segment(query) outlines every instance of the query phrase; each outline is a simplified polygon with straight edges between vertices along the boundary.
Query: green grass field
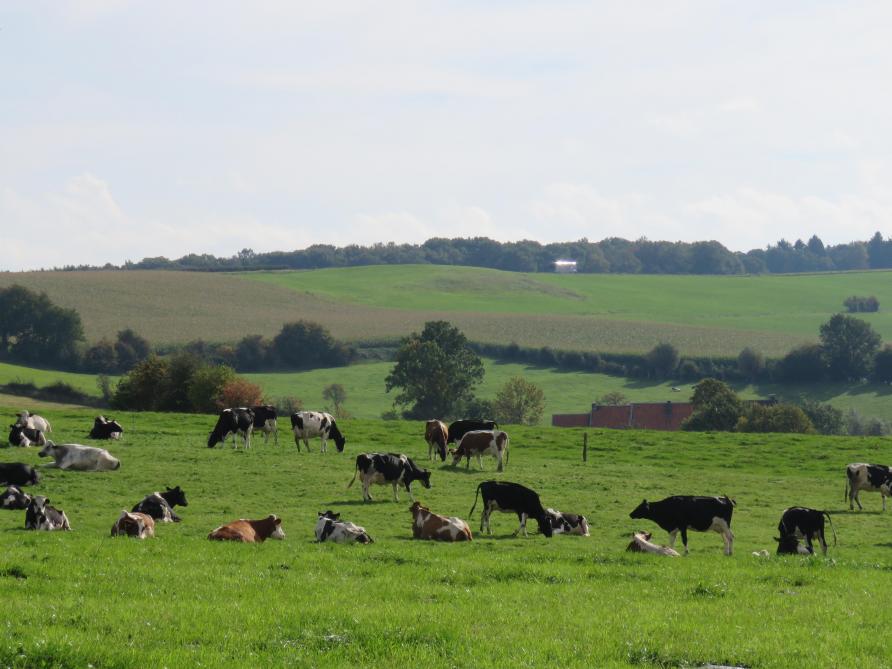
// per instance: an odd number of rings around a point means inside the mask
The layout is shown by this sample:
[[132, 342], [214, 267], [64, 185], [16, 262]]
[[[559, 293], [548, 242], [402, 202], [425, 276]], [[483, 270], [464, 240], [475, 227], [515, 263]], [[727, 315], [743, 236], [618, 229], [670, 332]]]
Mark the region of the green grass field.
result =
[[[506, 473], [495, 475], [491, 459], [483, 472], [433, 464], [432, 488], [415, 494], [436, 512], [467, 518], [478, 482], [496, 476], [536, 488], [546, 506], [587, 515], [592, 537], [514, 538], [515, 516], [494, 515], [492, 537], [478, 535], [479, 509], [469, 521], [476, 535], [473, 543], [448, 545], [411, 540], [407, 495], [392, 503], [389, 488], [373, 488], [376, 502], [363, 504], [358, 484], [348, 490], [355, 454], [364, 451], [401, 451], [422, 460], [426, 451], [419, 422], [343, 421], [347, 453], [299, 453], [286, 441], [278, 448], [257, 445], [249, 452], [204, 447], [212, 417], [143, 414], [118, 416], [127, 430], [123, 442], [107, 445], [123, 464], [118, 472], [90, 473], [49, 470], [33, 492], [45, 495], [70, 516], [73, 533], [24, 532], [24, 512], [0, 511], [0, 584], [6, 613], [0, 644], [0, 665], [13, 667], [366, 666], [481, 667], [693, 667], [709, 663], [753, 668], [889, 666], [883, 596], [892, 585], [891, 512], [881, 514], [879, 496], [864, 494], [865, 512], [843, 511], [844, 465], [853, 461], [889, 461], [889, 440], [787, 436], [590, 432], [590, 460], [580, 461], [581, 431], [511, 427], [511, 456]], [[650, 523], [630, 520], [627, 513], [642, 499], [682, 494], [728, 494], [736, 498], [734, 556], [723, 557], [719, 535], [691, 533], [689, 558], [671, 559], [625, 553], [631, 531], [650, 528], [661, 543], [667, 537]], [[779, 514], [792, 503], [831, 510], [840, 541], [827, 557], [756, 558], [751, 552], [772, 547]], [[119, 511], [165, 485], [182, 485], [190, 500], [181, 524], [160, 526], [153, 541], [108, 537]], [[273, 512], [281, 516], [287, 539], [254, 546], [208, 542], [205, 535], [219, 524], [240, 517], [261, 517]], [[316, 512], [329, 508], [366, 528], [376, 541], [370, 546], [313, 544]], [[83, 440], [93, 413], [73, 410], [47, 410], [58, 440]], [[39, 464], [36, 449], [0, 451], [0, 460]]]
[[[799, 343], [817, 340], [818, 325], [842, 309], [842, 301], [851, 294], [878, 296], [881, 312], [862, 316], [889, 340], [892, 334], [892, 271], [776, 276], [559, 275], [516, 273], [465, 267], [421, 266], [375, 266], [311, 271], [232, 274], [129, 271], [0, 273], [0, 286], [18, 283], [47, 292], [54, 301], [81, 312], [89, 340], [115, 336], [116, 331], [130, 326], [156, 343], [178, 343], [201, 337], [209, 341], [235, 341], [252, 332], [272, 337], [285, 322], [304, 317], [327, 326], [335, 336], [354, 341], [402, 337], [433, 319], [449, 319], [475, 341], [615, 352], [643, 352], [666, 340], [687, 354], [736, 356], [746, 345], [777, 357]], [[237, 305], [237, 315], [221, 317], [218, 304], [224, 296], [227, 304]]]

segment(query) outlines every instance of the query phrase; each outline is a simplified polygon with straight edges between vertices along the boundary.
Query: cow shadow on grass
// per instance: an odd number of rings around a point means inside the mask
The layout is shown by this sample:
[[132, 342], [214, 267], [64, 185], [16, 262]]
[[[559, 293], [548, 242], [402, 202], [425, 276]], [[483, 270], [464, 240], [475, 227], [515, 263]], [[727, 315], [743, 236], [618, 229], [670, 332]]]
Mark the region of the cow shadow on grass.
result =
[[881, 543], [873, 544], [877, 547], [879, 547], [892, 548], [892, 542], [885, 542]]
[[826, 513], [833, 515], [881, 515], [885, 512], [881, 510], [860, 510], [838, 509], [825, 509]]
[[336, 506], [354, 506], [377, 505], [385, 504], [386, 505], [411, 505], [412, 501], [409, 499], [401, 499], [396, 502], [389, 498], [385, 499], [374, 499], [371, 501], [365, 501], [360, 499], [342, 500], [324, 502], [323, 505], [328, 505], [328, 508], [333, 508]]

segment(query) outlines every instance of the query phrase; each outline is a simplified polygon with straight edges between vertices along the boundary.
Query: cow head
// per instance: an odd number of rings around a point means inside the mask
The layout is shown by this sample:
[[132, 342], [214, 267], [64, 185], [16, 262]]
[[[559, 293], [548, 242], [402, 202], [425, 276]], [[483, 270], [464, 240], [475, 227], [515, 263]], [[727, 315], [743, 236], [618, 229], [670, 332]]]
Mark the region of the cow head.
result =
[[56, 453], [57, 449], [56, 445], [53, 441], [48, 439], [43, 447], [38, 454], [41, 457], [54, 457]]
[[8, 440], [11, 445], [26, 447], [31, 445], [31, 441], [24, 433], [25, 428], [18, 424], [9, 425], [11, 429]]
[[419, 502], [415, 501], [409, 508], [410, 513], [415, 517], [417, 514], [425, 512], [429, 514], [430, 510]]
[[326, 510], [325, 512], [318, 512], [318, 519], [326, 518], [332, 520], [339, 520], [340, 516], [340, 513], [336, 513], [330, 510]]
[[414, 478], [420, 481], [423, 486], [428, 489], [432, 488], [431, 487], [430, 478], [431, 472], [425, 468], [420, 470], [416, 471]]
[[185, 493], [181, 489], [179, 485], [174, 488], [166, 487], [163, 497], [171, 507], [178, 505], [180, 506], [187, 507], [188, 503]]
[[32, 514], [41, 516], [45, 514], [46, 508], [49, 503], [49, 498], [42, 496], [33, 496], [28, 506], [28, 512]]
[[271, 515], [267, 518], [273, 522], [274, 528], [271, 534], [270, 533], [270, 538], [277, 539], [281, 540], [285, 538], [285, 534], [283, 529], [281, 526], [281, 519], [275, 515]]
[[787, 554], [797, 555], [810, 555], [812, 552], [807, 545], [802, 545], [797, 537], [791, 533], [780, 537], [775, 537], [775, 541], [778, 542], [777, 555]]
[[541, 515], [536, 518], [540, 532], [547, 538], [553, 537], [554, 529], [552, 525], [551, 518], [544, 510]]
[[629, 515], [631, 518], [635, 519], [640, 518], [647, 518], [649, 514], [649, 504], [645, 498]]
[[332, 421], [330, 429], [329, 436], [334, 440], [338, 452], [343, 452], [345, 447], [346, 439], [342, 434], [338, 428], [334, 421]]

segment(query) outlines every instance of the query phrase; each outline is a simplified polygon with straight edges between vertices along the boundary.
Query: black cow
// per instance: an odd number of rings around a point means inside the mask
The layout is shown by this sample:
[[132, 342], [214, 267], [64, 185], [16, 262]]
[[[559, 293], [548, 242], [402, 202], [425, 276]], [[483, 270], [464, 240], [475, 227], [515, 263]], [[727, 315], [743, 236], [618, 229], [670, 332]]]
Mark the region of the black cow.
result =
[[537, 520], [540, 532], [550, 539], [553, 535], [553, 529], [550, 517], [542, 506], [539, 496], [536, 492], [517, 483], [491, 480], [482, 482], [478, 485], [474, 504], [469, 513], [469, 519], [473, 512], [478, 498], [482, 492], [483, 505], [480, 530], [482, 534], [485, 525], [487, 533], [492, 534], [489, 521], [490, 515], [493, 511], [510, 512], [515, 512], [519, 518], [520, 524], [518, 530], [514, 532], [515, 536], [522, 531], [524, 536], [528, 536], [526, 530], [526, 518], [533, 518]]
[[846, 472], [847, 476], [845, 493], [850, 505], [850, 510], [854, 509], [853, 502], [857, 502], [859, 509], [863, 509], [859, 497], [859, 491], [880, 492], [882, 497], [882, 509], [886, 511], [886, 496], [892, 496], [892, 468], [885, 465], [858, 463], [847, 464]]
[[17, 486], [10, 486], [2, 493], [0, 493], [0, 509], [15, 510], [19, 510], [26, 509], [30, 504], [32, 497], [23, 491]]
[[825, 526], [824, 521], [825, 515], [830, 524], [834, 539], [834, 545], [836, 545], [836, 535], [829, 513], [804, 507], [790, 507], [783, 512], [778, 526], [779, 538], [778, 554], [802, 552], [797, 550], [789, 550], [793, 543], [790, 538], [795, 540], [797, 547], [799, 538], [805, 538], [807, 551], [810, 555], [814, 552], [812, 541], [817, 537], [825, 556], [827, 552], [827, 544], [825, 538]]
[[95, 418], [93, 426], [88, 436], [93, 439], [120, 439], [123, 433], [123, 427], [116, 420], [100, 415]]
[[411, 490], [411, 483], [418, 479], [425, 488], [430, 488], [430, 471], [418, 467], [407, 455], [391, 453], [386, 454], [374, 453], [367, 453], [356, 456], [356, 470], [353, 478], [347, 487], [351, 487], [359, 474], [363, 488], [363, 501], [372, 501], [368, 487], [373, 483], [382, 485], [387, 484], [392, 484], [394, 501], [398, 502], [397, 485], [402, 482], [414, 502], [414, 497]]
[[189, 506], [184, 491], [178, 486], [173, 488], [166, 487], [165, 492], [161, 493], [155, 492], [147, 496], [141, 501], [133, 507], [132, 512], [137, 512], [147, 514], [154, 519], [163, 522], [180, 522], [181, 518], [172, 510], [174, 506], [179, 505], [184, 507]]
[[486, 430], [492, 431], [499, 428], [498, 424], [494, 421], [488, 421], [469, 419], [461, 419], [453, 422], [449, 425], [447, 439], [447, 443], [456, 443], [461, 440], [462, 436], [469, 431]]
[[218, 443], [224, 443], [227, 437], [232, 436], [233, 447], [237, 449], [236, 440], [236, 435], [243, 436], [245, 449], [250, 448], [250, 438], [254, 423], [254, 411], [249, 408], [228, 408], [221, 411], [216, 424], [208, 439], [207, 447], [212, 448]]
[[10, 433], [8, 439], [9, 445], [20, 447], [28, 447], [34, 445], [38, 445], [42, 446], [46, 444], [46, 437], [44, 433], [36, 429], [27, 427], [17, 424], [12, 424], [10, 427]]
[[40, 479], [40, 475], [32, 466], [22, 463], [2, 463], [0, 466], [0, 485], [14, 485], [18, 486], [27, 485], [33, 485], [38, 483]]
[[48, 498], [41, 496], [34, 496], [26, 510], [25, 525], [25, 529], [50, 531], [57, 530], [70, 530], [70, 524], [68, 519], [64, 512], [54, 507], [50, 506]]
[[731, 556], [734, 536], [730, 527], [733, 510], [736, 503], [728, 497], [672, 496], [656, 502], [644, 501], [629, 514], [632, 519], [645, 518], [655, 522], [670, 535], [670, 547], [674, 547], [677, 532], [681, 532], [685, 553], [688, 554], [687, 539], [687, 528], [699, 531], [713, 530], [721, 534], [725, 544], [725, 554]]
[[259, 431], [263, 433], [264, 440], [264, 444], [268, 443], [269, 434], [272, 434], [274, 438], [274, 445], [278, 445], [277, 409], [271, 405], [260, 405], [252, 407], [254, 414], [253, 432]]

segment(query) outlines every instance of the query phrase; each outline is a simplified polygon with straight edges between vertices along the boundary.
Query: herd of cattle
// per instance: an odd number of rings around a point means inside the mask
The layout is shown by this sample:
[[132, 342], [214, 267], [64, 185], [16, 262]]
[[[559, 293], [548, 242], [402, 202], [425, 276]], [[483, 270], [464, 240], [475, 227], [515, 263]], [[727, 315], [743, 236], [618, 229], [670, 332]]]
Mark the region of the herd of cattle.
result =
[[[717, 532], [723, 537], [725, 554], [732, 555], [734, 536], [730, 526], [736, 502], [732, 498], [679, 495], [652, 502], [644, 500], [629, 514], [632, 519], [648, 519], [670, 534], [668, 547], [652, 543], [650, 532], [635, 532], [626, 550], [678, 557], [673, 545], [680, 532], [684, 551], [688, 552], [688, 530]], [[355, 472], [348, 488], [360, 477], [363, 501], [371, 501], [370, 485], [392, 485], [394, 501], [399, 501], [397, 489], [402, 484], [411, 498], [412, 533], [414, 538], [469, 542], [473, 537], [469, 524], [460, 518], [438, 515], [414, 499], [411, 486], [414, 481], [429, 489], [431, 472], [420, 467], [403, 453], [360, 453], [355, 460]], [[586, 517], [543, 507], [538, 493], [518, 483], [490, 480], [479, 483], [469, 517], [482, 499], [480, 531], [491, 534], [490, 517], [494, 511], [515, 513], [519, 521], [518, 532], [527, 536], [526, 521], [532, 517], [545, 537], [563, 533], [590, 536]], [[509, 437], [494, 421], [459, 420], [449, 425], [435, 419], [424, 424], [429, 459], [453, 457], [452, 465], [475, 458], [482, 469], [482, 455], [495, 457], [500, 473], [507, 466]], [[11, 427], [8, 442], [15, 447], [40, 446], [39, 456], [54, 458], [46, 467], [85, 471], [116, 470], [121, 463], [105, 449], [77, 444], [56, 444], [46, 436], [53, 427], [43, 418], [23, 411]], [[50, 505], [48, 497], [25, 494], [21, 487], [39, 483], [41, 474], [25, 463], [0, 463], [0, 485], [8, 486], [0, 496], [0, 508], [25, 510], [25, 528], [40, 530], [70, 530], [70, 523], [64, 512]], [[147, 495], [128, 512], [125, 508], [112, 527], [111, 534], [153, 538], [156, 522], [180, 522], [173, 507], [189, 505], [180, 486]], [[835, 544], [836, 535], [828, 512], [802, 507], [785, 509], [778, 525], [777, 554], [813, 554], [816, 539], [826, 555], [825, 518], [829, 520]], [[248, 449], [252, 432], [260, 430], [266, 443], [271, 435], [278, 445], [277, 409], [266, 405], [248, 408], [232, 408], [221, 411], [207, 442], [209, 448], [230, 438], [235, 448], [237, 435]], [[859, 491], [880, 492], [884, 512], [886, 496], [892, 496], [892, 467], [854, 462], [847, 466], [845, 495], [851, 510], [862, 508]], [[309, 438], [320, 437], [323, 454], [329, 437], [341, 453], [347, 442], [330, 413], [302, 411], [290, 415], [296, 447], [303, 443], [309, 452]], [[260, 520], [240, 519], [214, 529], [207, 538], [254, 543], [286, 537], [279, 517], [272, 515]], [[339, 513], [329, 510], [319, 513], [315, 531], [317, 541], [373, 543], [366, 529], [341, 518]], [[88, 436], [95, 439], [119, 439], [124, 431], [118, 422], [98, 415]]]

